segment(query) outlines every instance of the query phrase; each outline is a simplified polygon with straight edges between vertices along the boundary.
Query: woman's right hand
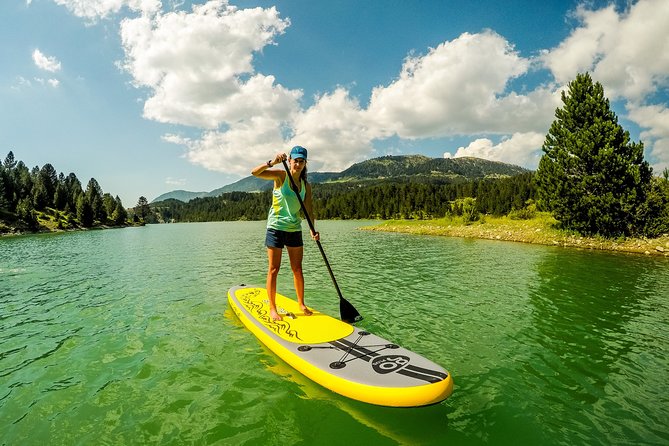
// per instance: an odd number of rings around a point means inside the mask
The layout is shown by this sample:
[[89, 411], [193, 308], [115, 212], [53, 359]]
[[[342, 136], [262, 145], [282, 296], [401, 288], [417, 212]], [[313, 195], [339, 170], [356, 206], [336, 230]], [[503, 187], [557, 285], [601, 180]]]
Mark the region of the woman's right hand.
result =
[[274, 165], [280, 164], [281, 163], [286, 160], [287, 160], [287, 154], [285, 153], [280, 152], [278, 153], [277, 153], [272, 163]]

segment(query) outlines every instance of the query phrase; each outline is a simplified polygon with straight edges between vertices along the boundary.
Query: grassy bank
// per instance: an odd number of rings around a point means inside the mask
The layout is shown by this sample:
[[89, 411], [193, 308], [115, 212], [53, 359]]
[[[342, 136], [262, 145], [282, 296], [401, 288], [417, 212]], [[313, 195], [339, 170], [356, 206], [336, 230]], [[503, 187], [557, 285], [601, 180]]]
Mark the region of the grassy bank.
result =
[[556, 220], [546, 213], [538, 213], [535, 218], [527, 220], [515, 220], [508, 217], [496, 217], [486, 216], [480, 221], [467, 224], [459, 217], [431, 220], [396, 220], [386, 221], [378, 225], [362, 228], [368, 230], [410, 233], [412, 234], [449, 236], [509, 241], [586, 249], [592, 249], [636, 253], [669, 257], [669, 233], [655, 239], [633, 238], [608, 239], [597, 237], [591, 238], [585, 237], [556, 228]]

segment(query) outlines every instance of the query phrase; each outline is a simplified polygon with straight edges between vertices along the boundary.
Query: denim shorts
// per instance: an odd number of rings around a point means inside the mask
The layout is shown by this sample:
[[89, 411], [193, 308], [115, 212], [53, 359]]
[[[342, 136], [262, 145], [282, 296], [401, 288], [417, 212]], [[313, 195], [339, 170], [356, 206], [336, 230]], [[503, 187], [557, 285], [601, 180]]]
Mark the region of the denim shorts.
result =
[[267, 229], [265, 245], [269, 248], [284, 248], [284, 246], [291, 247], [299, 247], [303, 246], [302, 231], [290, 232], [269, 228]]

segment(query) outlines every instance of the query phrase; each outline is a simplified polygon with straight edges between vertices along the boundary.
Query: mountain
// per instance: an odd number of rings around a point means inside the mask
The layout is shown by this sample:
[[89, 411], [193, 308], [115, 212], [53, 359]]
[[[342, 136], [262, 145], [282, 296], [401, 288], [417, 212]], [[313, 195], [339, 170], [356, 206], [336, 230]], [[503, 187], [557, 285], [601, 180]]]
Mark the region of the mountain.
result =
[[500, 162], [486, 160], [472, 157], [452, 158], [432, 158], [421, 155], [409, 155], [407, 156], [386, 156], [365, 161], [355, 164], [337, 175], [333, 180], [340, 181], [362, 181], [392, 178], [421, 177], [452, 181], [515, 176], [529, 171], [521, 167]]
[[151, 203], [154, 203], [171, 199], [175, 199], [183, 202], [187, 202], [193, 199], [198, 198], [209, 196], [210, 192], [193, 192], [182, 190], [175, 190], [161, 195], [154, 199]]
[[[471, 157], [453, 158], [432, 158], [421, 155], [406, 155], [402, 156], [386, 156], [372, 159], [357, 163], [341, 172], [309, 172], [309, 181], [313, 183], [368, 183], [378, 181], [413, 181], [446, 183], [461, 182], [477, 179], [510, 177], [529, 172], [525, 168], [500, 162]], [[224, 193], [237, 191], [248, 192], [255, 192], [269, 190], [272, 186], [272, 182], [250, 176], [233, 183], [209, 192], [191, 192], [179, 190], [164, 194], [155, 199], [152, 203], [171, 199], [175, 199], [186, 202], [192, 199], [202, 197], [215, 197]]]

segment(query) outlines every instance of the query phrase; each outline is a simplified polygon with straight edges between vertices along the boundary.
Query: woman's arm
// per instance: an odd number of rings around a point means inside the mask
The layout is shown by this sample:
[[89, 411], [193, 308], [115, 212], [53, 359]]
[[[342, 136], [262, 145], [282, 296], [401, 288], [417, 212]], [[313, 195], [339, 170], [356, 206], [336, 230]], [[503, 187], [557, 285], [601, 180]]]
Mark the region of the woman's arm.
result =
[[255, 167], [251, 172], [252, 175], [259, 178], [270, 180], [283, 180], [285, 173], [283, 170], [271, 169], [270, 168], [277, 164], [278, 164], [287, 159], [287, 155], [284, 153], [278, 153], [274, 158], [274, 159], [262, 164]]

